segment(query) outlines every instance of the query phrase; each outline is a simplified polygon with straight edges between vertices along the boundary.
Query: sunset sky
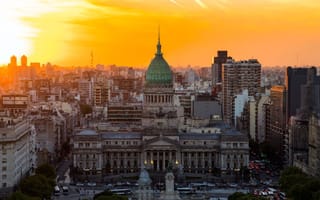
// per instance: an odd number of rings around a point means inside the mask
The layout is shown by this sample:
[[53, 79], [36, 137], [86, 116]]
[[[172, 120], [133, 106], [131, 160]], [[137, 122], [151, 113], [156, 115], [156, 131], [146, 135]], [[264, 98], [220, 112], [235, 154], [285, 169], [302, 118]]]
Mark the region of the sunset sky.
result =
[[15, 54], [18, 58], [23, 54], [28, 55], [29, 61], [45, 63], [49, 62], [65, 66], [90, 65], [90, 54], [92, 50], [94, 57], [94, 63], [134, 66], [147, 66], [155, 53], [156, 48], [158, 25], [161, 25], [161, 38], [165, 59], [173, 66], [210, 66], [212, 58], [220, 48], [228, 50], [231, 56], [238, 60], [242, 59], [255, 58], [259, 59], [263, 66], [280, 65], [320, 65], [320, 0], [314, 0], [13, 0], [1, 2], [0, 11], [0, 64], [7, 64], [11, 55]]

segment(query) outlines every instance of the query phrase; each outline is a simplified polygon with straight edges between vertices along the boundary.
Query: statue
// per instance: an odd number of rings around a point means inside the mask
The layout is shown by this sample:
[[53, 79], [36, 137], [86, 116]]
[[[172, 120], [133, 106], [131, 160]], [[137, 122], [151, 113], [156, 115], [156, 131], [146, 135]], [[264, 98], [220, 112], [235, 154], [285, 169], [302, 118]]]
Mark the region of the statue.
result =
[[180, 200], [181, 198], [179, 196], [178, 192], [174, 191], [174, 174], [172, 172], [172, 164], [169, 163], [167, 170], [168, 171], [165, 176], [165, 191], [161, 194], [160, 199], [161, 200]]

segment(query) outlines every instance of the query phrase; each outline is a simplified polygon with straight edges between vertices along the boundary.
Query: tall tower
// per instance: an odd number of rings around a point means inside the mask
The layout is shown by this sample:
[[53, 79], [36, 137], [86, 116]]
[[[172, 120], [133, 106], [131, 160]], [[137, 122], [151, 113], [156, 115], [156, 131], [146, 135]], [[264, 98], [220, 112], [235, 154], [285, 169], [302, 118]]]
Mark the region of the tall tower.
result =
[[286, 112], [287, 110], [286, 118], [287, 122], [289, 121], [290, 117], [296, 115], [299, 108], [301, 108], [302, 102], [303, 99], [301, 98], [302, 94], [302, 86], [306, 84], [307, 84], [308, 78], [317, 82], [316, 74], [316, 70], [317, 71], [315, 67], [307, 68], [295, 68], [289, 67], [287, 68], [286, 77], [287, 99]]
[[218, 83], [221, 83], [222, 79], [222, 66], [225, 62], [226, 64], [227, 59], [232, 59], [232, 57], [228, 57], [228, 52], [225, 50], [219, 50], [216, 57], [214, 57], [212, 65], [212, 84], [215, 85]]
[[27, 56], [23, 55], [22, 57], [21, 55], [21, 66], [23, 67], [27, 67]]
[[259, 91], [261, 82], [261, 64], [255, 59], [248, 59], [250, 60], [240, 61], [229, 60], [223, 65], [222, 76], [222, 80], [223, 88], [222, 92], [223, 96], [222, 102], [223, 108], [223, 117], [225, 122], [233, 126], [234, 118], [234, 98], [236, 94], [242, 93], [243, 90], [248, 89], [248, 96], [254, 96]]
[[15, 55], [13, 55], [12, 57], [11, 55], [10, 62], [10, 67], [16, 67], [17, 65], [17, 59]]

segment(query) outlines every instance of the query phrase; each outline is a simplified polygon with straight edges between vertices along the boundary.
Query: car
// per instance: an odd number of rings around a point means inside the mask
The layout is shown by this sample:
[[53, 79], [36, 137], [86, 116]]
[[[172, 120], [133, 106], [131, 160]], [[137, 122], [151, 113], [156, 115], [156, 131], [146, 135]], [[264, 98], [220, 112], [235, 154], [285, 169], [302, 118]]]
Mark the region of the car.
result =
[[96, 183], [94, 182], [88, 182], [87, 185], [92, 187], [96, 186]]
[[78, 182], [77, 184], [76, 182], [76, 186], [84, 186], [84, 183]]

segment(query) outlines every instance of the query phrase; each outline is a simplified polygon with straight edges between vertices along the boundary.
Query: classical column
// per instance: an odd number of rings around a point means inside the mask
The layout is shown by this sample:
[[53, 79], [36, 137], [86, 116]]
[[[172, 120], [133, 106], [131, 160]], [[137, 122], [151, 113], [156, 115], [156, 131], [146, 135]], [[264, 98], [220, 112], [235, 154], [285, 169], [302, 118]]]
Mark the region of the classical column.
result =
[[112, 170], [114, 168], [113, 163], [113, 152], [109, 152], [110, 158], [109, 157], [110, 161], [110, 166]]
[[127, 152], [124, 152], [124, 159], [123, 157], [124, 165], [124, 169], [127, 170]]
[[188, 152], [188, 166], [190, 169], [191, 165], [191, 152]]
[[160, 162], [159, 155], [159, 151], [157, 151], [157, 171], [159, 171], [159, 160]]
[[165, 161], [165, 151], [163, 151], [163, 159], [162, 168], [164, 172], [166, 168]]
[[150, 157], [150, 161], [152, 169], [151, 170], [155, 169], [154, 168], [153, 155], [153, 151], [149, 152], [151, 153]]
[[169, 161], [172, 161], [172, 151], [169, 151]]
[[213, 168], [215, 166], [212, 166], [212, 153], [210, 152], [208, 152], [209, 157], [208, 155], [209, 159], [209, 162], [208, 160], [209, 163], [208, 162], [209, 167], [209, 168]]
[[198, 152], [195, 152], [195, 169], [197, 174], [199, 168], [198, 167], [198, 160], [199, 162]]
[[202, 152], [202, 161], [201, 166], [202, 164], [202, 168], [204, 171], [206, 167], [205, 164], [204, 152]]

